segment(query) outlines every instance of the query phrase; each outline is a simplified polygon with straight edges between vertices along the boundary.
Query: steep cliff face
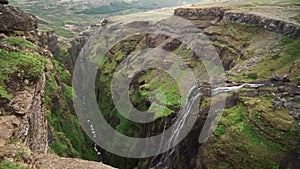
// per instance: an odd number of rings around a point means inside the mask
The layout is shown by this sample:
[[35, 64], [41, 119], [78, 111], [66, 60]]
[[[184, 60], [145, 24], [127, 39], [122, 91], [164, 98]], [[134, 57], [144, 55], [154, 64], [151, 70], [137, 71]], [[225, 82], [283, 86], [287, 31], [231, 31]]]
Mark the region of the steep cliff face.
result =
[[[72, 105], [72, 88], [67, 85], [70, 81], [70, 73], [65, 69], [63, 65], [54, 59], [53, 54], [59, 54], [61, 49], [58, 45], [57, 38], [53, 32], [46, 33], [35, 30], [36, 26], [36, 20], [34, 16], [23, 12], [19, 8], [0, 5], [1, 21], [5, 21], [0, 28], [0, 48], [0, 127], [1, 131], [0, 138], [0, 168], [16, 168], [20, 167], [33, 168], [80, 168], [84, 167], [93, 168], [112, 168], [102, 164], [76, 159], [63, 158], [46, 153], [56, 153], [62, 156], [83, 158], [93, 160], [97, 160], [96, 155], [93, 149], [93, 144], [87, 136], [83, 132], [73, 112]], [[13, 13], [1, 15], [7, 11], [12, 11], [13, 8]]]
[[[1, 54], [2, 66], [1, 99], [6, 101], [1, 106], [2, 115], [5, 121], [6, 115], [10, 120], [13, 116], [15, 120], [13, 127], [12, 135], [5, 137], [10, 138], [4, 142], [6, 143], [12, 140], [19, 140], [25, 143], [33, 152], [40, 153], [46, 153], [48, 150], [48, 127], [46, 117], [46, 108], [44, 103], [45, 91], [45, 71], [50, 65], [50, 61], [51, 53], [36, 46], [34, 44], [20, 37], [14, 37], [10, 36], [1, 40]], [[30, 59], [34, 59], [31, 64]]]
[[85, 44], [87, 40], [90, 35], [88, 32], [87, 33], [80, 36], [76, 38], [75, 38], [69, 42], [69, 45], [67, 50], [68, 52], [67, 57], [62, 58], [61, 62], [63, 63], [70, 72], [73, 72], [75, 63], [78, 56], [81, 50]]

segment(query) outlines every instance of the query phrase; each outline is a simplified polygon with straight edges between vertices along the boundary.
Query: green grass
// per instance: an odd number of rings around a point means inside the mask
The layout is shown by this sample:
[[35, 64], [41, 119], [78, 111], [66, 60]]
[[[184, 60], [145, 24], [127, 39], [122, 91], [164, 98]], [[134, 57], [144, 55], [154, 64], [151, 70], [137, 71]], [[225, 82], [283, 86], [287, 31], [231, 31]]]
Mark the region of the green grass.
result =
[[[248, 168], [278, 168], [280, 161], [288, 151], [292, 150], [293, 146], [289, 142], [299, 140], [298, 135], [293, 132], [295, 131], [283, 132], [272, 127], [265, 118], [259, 116], [259, 114], [273, 114], [272, 111], [273, 110], [272, 103], [268, 97], [250, 98], [246, 97], [242, 97], [237, 105], [225, 110], [224, 111], [220, 122], [214, 133], [214, 135], [206, 145], [206, 149], [210, 152], [207, 155], [209, 159], [214, 161], [214, 165], [218, 166], [218, 168], [225, 167], [228, 163], [237, 167], [242, 166]], [[219, 155], [225, 155], [228, 157], [222, 161], [218, 161]], [[278, 118], [283, 118], [287, 118], [278, 114], [280, 110], [274, 112]], [[233, 160], [228, 159], [235, 159]]]
[[282, 56], [279, 54], [277, 54], [271, 57], [273, 58], [271, 59], [276, 60], [278, 59]]
[[0, 97], [5, 97], [3, 98], [11, 99], [12, 96], [7, 92], [4, 86], [0, 86]]
[[219, 136], [225, 134], [226, 130], [226, 128], [222, 125], [220, 125], [216, 128], [215, 133], [215, 134]]
[[150, 112], [151, 112], [155, 114], [155, 116], [153, 117], [157, 118], [162, 117], [166, 117], [173, 113], [174, 113], [174, 111], [167, 108], [167, 107], [154, 103], [150, 106], [149, 111]]
[[50, 64], [50, 61], [42, 56], [36, 53], [11, 52], [6, 51], [2, 49], [0, 49], [0, 93], [3, 97], [10, 98], [10, 96], [5, 89], [5, 85], [4, 83], [5, 81], [9, 81], [13, 76], [18, 76], [21, 80], [25, 80], [25, 79], [29, 80], [30, 84], [35, 82], [39, 79], [43, 72], [46, 65]]
[[247, 75], [247, 77], [254, 80], [258, 79], [258, 77], [257, 73], [251, 73]]
[[[283, 47], [282, 53], [271, 56], [266, 56], [264, 60], [257, 65], [257, 69], [254, 69], [257, 74], [261, 78], [271, 77], [272, 72], [268, 71], [275, 68], [275, 72], [279, 74], [287, 74], [292, 65], [296, 62], [299, 62], [300, 56], [300, 47], [299, 49], [300, 40], [297, 40], [286, 37], [283, 37], [280, 42], [278, 46], [279, 47]], [[295, 72], [291, 75], [291, 78], [295, 79], [299, 73]]]
[[19, 73], [22, 80], [23, 79], [27, 79], [35, 81], [36, 80], [40, 77], [44, 69], [45, 65], [50, 63], [50, 61], [42, 56], [36, 53], [32, 53], [12, 52], [8, 52], [4, 50], [0, 49], [0, 63], [1, 61], [0, 70], [0, 81], [3, 82], [4, 80], [8, 80], [10, 77], [10, 75]]
[[161, 93], [156, 94], [156, 98], [163, 103], [169, 107], [180, 107], [181, 103], [181, 98], [179, 88], [176, 82], [171, 76], [166, 73], [159, 70], [148, 70], [146, 74], [140, 77], [139, 80], [140, 82], [144, 81], [148, 82], [144, 85], [143, 84], [143, 89], [145, 89], [149, 91], [145, 97], [148, 98], [150, 93], [155, 90], [159, 90], [163, 92], [164, 93], [159, 92]]
[[[189, 49], [184, 53], [184, 56], [183, 54], [182, 59], [186, 60], [187, 58], [191, 56], [192, 51]], [[179, 47], [178, 49], [180, 49]]]
[[232, 81], [249, 82], [253, 81], [254, 80], [263, 80], [272, 78], [272, 73], [276, 73], [280, 75], [289, 74], [289, 78], [292, 80], [296, 80], [299, 75], [300, 65], [300, 50], [299, 46], [300, 44], [300, 40], [296, 39], [293, 39], [283, 36], [276, 48], [282, 48], [281, 52], [279, 53], [274, 54], [266, 53], [266, 52], [262, 55], [265, 55], [261, 61], [254, 67], [250, 69], [242, 71], [242, 73], [240, 73], [232, 77], [230, 77]]
[[95, 8], [87, 9], [80, 12], [76, 12], [76, 14], [90, 14], [88, 15], [95, 14], [103, 14], [119, 12], [125, 10], [126, 10], [133, 7], [131, 4], [124, 2], [112, 2], [114, 3], [110, 3], [110, 5], [106, 6], [102, 6]]
[[64, 20], [63, 22], [64, 24], [77, 25], [79, 23], [76, 21], [68, 20]]
[[58, 61], [55, 60], [54, 62], [55, 64], [56, 69], [57, 69], [60, 76], [62, 82], [67, 83], [69, 83], [71, 80], [71, 76], [70, 72], [65, 69], [63, 65], [64, 64], [62, 64]]
[[76, 35], [71, 31], [63, 28], [58, 28], [56, 29], [55, 30], [57, 35], [60, 36], [68, 38], [72, 38]]
[[0, 162], [0, 169], [27, 169], [25, 167], [19, 164], [13, 163], [14, 162], [5, 161], [4, 162]]
[[32, 43], [28, 41], [23, 38], [17, 37], [7, 37], [6, 39], [5, 37], [5, 41], [4, 39], [5, 43], [6, 43], [13, 46], [19, 47], [23, 46], [30, 49], [34, 49], [35, 47], [36, 46]]

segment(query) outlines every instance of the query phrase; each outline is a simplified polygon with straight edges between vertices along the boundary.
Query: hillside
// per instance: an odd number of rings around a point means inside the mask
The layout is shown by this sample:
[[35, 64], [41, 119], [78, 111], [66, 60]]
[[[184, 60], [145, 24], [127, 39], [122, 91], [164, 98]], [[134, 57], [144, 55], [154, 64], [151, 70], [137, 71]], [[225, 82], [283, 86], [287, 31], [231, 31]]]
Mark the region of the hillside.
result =
[[196, 2], [200, 2], [202, 0], [188, 0], [184, 1], [180, 0], [165, 0], [159, 3], [146, 0], [129, 0], [125, 1], [121, 0], [100, 0], [102, 1], [94, 0], [51, 0], [47, 1], [41, 0], [12, 0], [9, 2], [13, 5], [21, 7], [21, 9], [34, 14], [37, 16], [39, 24], [39, 29], [45, 31], [56, 30], [57, 35], [69, 38], [76, 36], [80, 32], [88, 29], [89, 25], [99, 24], [104, 17], [122, 15], [139, 12], [143, 12], [156, 9], [173, 6], [178, 6], [184, 4], [188, 4]]
[[[99, 168], [144, 169], [148, 168], [161, 169], [205, 169], [250, 168], [273, 169], [300, 169], [300, 4], [297, 0], [256, 1], [258, 0], [222, 1], [207, 0], [202, 2], [169, 0], [159, 4], [144, 0], [136, 1], [104, 1], [100, 4], [95, 1], [63, 1], [15, 1], [11, 4], [16, 4], [35, 15], [23, 11], [19, 8], [0, 4], [0, 168]], [[107, 23], [98, 24], [104, 16], [109, 16]], [[95, 28], [86, 29], [92, 22], [97, 24]], [[195, 4], [175, 7], [185, 3]], [[110, 11], [106, 14], [104, 8]]]

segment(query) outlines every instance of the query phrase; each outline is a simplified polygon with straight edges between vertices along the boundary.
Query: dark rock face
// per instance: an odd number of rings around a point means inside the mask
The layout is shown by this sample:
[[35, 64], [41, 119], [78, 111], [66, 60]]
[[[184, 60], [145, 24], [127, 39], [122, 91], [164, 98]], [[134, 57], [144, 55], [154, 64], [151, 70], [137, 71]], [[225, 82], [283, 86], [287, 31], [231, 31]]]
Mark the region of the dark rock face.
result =
[[175, 10], [174, 14], [175, 16], [188, 17], [190, 19], [208, 19], [209, 17], [215, 19], [213, 18], [219, 17], [223, 17], [225, 10], [224, 8], [218, 7], [214, 7], [210, 8], [179, 8]]
[[282, 20], [278, 20], [271, 18], [269, 18], [262, 16], [249, 13], [226, 11], [228, 12], [225, 12], [224, 18], [233, 22], [245, 23], [260, 27], [268, 30], [274, 32], [279, 33], [292, 38], [299, 38], [300, 36], [300, 28], [293, 24]]
[[37, 20], [37, 18], [33, 15], [26, 13], [18, 8], [19, 7], [6, 6], [0, 5], [0, 31], [30, 31], [36, 29], [38, 25]]
[[210, 20], [210, 24], [214, 22], [222, 20], [227, 20], [231, 22], [245, 23], [249, 24], [266, 29], [267, 30], [287, 36], [291, 38], [300, 38], [300, 28], [297, 26], [291, 23], [281, 20], [270, 18], [265, 16], [261, 16], [257, 14], [250, 13], [246, 13], [241, 11], [230, 11], [230, 10], [218, 7], [213, 7], [211, 8], [179, 8], [175, 10], [174, 15], [186, 18], [193, 20]]
[[300, 150], [298, 149], [295, 150], [290, 152], [284, 157], [285, 158], [281, 161], [280, 168], [281, 169], [298, 169], [300, 166], [300, 159], [299, 161], [300, 155]]
[[48, 49], [55, 57], [55, 55], [59, 55], [61, 53], [61, 49], [59, 45], [57, 37], [54, 31], [49, 31], [51, 32], [47, 32], [48, 38]]
[[214, 7], [210, 8], [179, 8], [175, 10], [174, 15], [177, 16], [183, 17], [191, 20], [195, 22], [193, 23], [200, 28], [206, 28], [223, 19], [225, 9], [220, 7]]
[[74, 67], [77, 57], [79, 54], [81, 50], [85, 44], [88, 38], [89, 37], [84, 35], [79, 37], [74, 39], [75, 40], [70, 41], [70, 48], [69, 46], [68, 51], [69, 57], [62, 60], [62, 63], [65, 65], [69, 72], [73, 72]]

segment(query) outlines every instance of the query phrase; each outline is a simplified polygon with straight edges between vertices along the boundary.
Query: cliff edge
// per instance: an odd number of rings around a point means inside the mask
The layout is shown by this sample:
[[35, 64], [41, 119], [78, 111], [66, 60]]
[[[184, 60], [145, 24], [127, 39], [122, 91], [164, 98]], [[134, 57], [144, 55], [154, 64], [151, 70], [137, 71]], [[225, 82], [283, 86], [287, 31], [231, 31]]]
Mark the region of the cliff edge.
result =
[[[49, 154], [49, 145], [53, 140], [53, 130], [49, 125], [47, 118], [49, 114], [48, 108], [51, 102], [53, 106], [59, 106], [58, 102], [49, 98], [46, 92], [50, 82], [53, 84], [55, 80], [57, 90], [64, 91], [58, 71], [56, 62], [53, 55], [49, 50], [58, 52], [57, 43], [53, 37], [53, 33], [48, 33], [37, 31], [37, 20], [35, 16], [24, 12], [17, 7], [7, 6], [0, 4], [0, 101], [0, 168], [26, 168], [61, 169], [72, 168], [93, 168], [106, 169], [113, 168], [103, 164], [74, 158], [63, 158], [53, 154]], [[64, 103], [60, 100], [60, 104]]]

